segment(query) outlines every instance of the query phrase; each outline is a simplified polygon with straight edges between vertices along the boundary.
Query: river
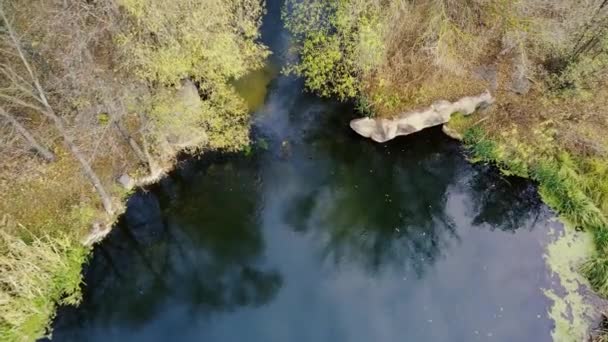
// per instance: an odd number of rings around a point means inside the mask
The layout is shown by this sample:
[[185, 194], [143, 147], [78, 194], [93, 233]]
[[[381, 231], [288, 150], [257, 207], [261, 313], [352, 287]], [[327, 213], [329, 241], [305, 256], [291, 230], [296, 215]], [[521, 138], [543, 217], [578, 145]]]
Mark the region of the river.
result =
[[[303, 92], [301, 80], [274, 74], [266, 92], [260, 92], [266, 101], [256, 109], [252, 134], [256, 142], [249, 154], [209, 154], [185, 162], [158, 184], [135, 193], [128, 202], [128, 209], [107, 239], [95, 247], [93, 256], [85, 271], [84, 301], [78, 308], [62, 307], [54, 323], [53, 341], [101, 341], [315, 342], [428, 341], [550, 341], [554, 323], [547, 314], [552, 302], [542, 293], [553, 281], [543, 258], [552, 228], [557, 228], [553, 214], [541, 203], [532, 184], [520, 179], [505, 177], [491, 167], [470, 164], [458, 143], [443, 135], [440, 129], [431, 129], [381, 145], [359, 137], [348, 128], [348, 121], [356, 115], [350, 105], [320, 99]], [[273, 63], [280, 66], [285, 60], [288, 37], [281, 28], [278, 2], [270, 2], [263, 29], [265, 42], [274, 50]]]

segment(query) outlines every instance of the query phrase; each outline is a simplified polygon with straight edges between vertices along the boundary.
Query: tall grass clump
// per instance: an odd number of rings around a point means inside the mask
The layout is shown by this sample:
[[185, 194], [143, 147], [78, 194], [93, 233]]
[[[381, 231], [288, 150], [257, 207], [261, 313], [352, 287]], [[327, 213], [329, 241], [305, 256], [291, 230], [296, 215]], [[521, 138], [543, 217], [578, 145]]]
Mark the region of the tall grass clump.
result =
[[49, 318], [54, 316], [56, 304], [74, 305], [79, 303], [81, 298], [80, 286], [82, 282], [81, 269], [88, 253], [85, 247], [66, 235], [57, 235], [53, 237], [46, 235], [23, 238], [0, 231], [0, 288], [0, 341], [32, 341], [47, 333]]
[[592, 287], [596, 292], [605, 297], [608, 295], [608, 257], [606, 257], [606, 251], [601, 251], [603, 252], [598, 251], [597, 255], [596, 255], [586, 262], [585, 262], [581, 268], [581, 270], [585, 276], [589, 281]]
[[580, 176], [563, 162], [545, 160], [537, 164], [532, 178], [539, 183], [539, 192], [544, 202], [557, 212], [560, 216], [577, 229], [589, 231], [593, 234], [596, 252], [594, 256], [582, 265], [581, 271], [595, 291], [603, 297], [608, 297], [608, 223], [605, 216], [592, 200], [583, 190], [581, 178], [586, 179], [590, 177]]
[[484, 130], [480, 127], [476, 126], [466, 130], [463, 136], [463, 141], [465, 145], [470, 151], [472, 156], [471, 160], [472, 162], [495, 163], [500, 161], [497, 144], [493, 141], [487, 138]]
[[492, 137], [481, 127], [474, 126], [467, 129], [463, 136], [463, 143], [471, 155], [471, 162], [493, 163], [508, 175], [513, 174], [530, 178], [538, 183], [538, 191], [545, 203], [550, 207], [572, 227], [592, 232], [596, 249], [595, 256], [582, 265], [581, 270], [595, 291], [602, 296], [608, 297], [608, 220], [606, 216], [608, 190], [608, 163], [602, 160], [580, 157], [575, 159], [563, 151], [555, 156], [545, 155], [538, 155], [526, 160], [527, 165], [523, 165], [515, 150], [506, 153], [504, 147]]
[[[583, 192], [579, 178], [581, 177], [565, 163], [554, 160], [542, 160], [534, 167], [533, 179], [539, 183], [539, 192], [545, 202], [577, 228], [598, 232], [605, 230], [608, 225], [606, 219], [602, 213], [588, 196]], [[597, 241], [602, 248], [605, 244], [605, 241], [601, 240]]]

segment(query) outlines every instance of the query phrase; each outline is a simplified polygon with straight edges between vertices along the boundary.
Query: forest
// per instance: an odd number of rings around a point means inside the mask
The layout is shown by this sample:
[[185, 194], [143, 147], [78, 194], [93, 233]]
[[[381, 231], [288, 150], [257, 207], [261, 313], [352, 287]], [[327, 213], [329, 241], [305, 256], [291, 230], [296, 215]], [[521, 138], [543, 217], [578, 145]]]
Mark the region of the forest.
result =
[[[248, 105], [235, 89], [234, 81], [264, 66], [271, 51], [259, 41], [265, 3], [257, 0], [0, 0], [0, 259], [0, 341], [34, 340], [49, 333], [49, 324], [58, 305], [80, 303], [83, 269], [93, 244], [102, 238], [125, 209], [124, 203], [135, 187], [155, 182], [173, 167], [179, 154], [248, 150], [251, 119]], [[291, 52], [296, 57], [282, 72], [302, 78], [309, 92], [355, 104], [360, 114], [383, 119], [442, 100], [452, 100], [489, 90], [497, 100], [493, 106], [468, 117], [457, 116], [447, 125], [461, 136], [471, 161], [495, 165], [505, 174], [533, 179], [543, 200], [573, 229], [593, 232], [595, 253], [580, 269], [599, 296], [608, 297], [608, 33], [608, 0], [285, 0], [282, 18], [292, 37]]]

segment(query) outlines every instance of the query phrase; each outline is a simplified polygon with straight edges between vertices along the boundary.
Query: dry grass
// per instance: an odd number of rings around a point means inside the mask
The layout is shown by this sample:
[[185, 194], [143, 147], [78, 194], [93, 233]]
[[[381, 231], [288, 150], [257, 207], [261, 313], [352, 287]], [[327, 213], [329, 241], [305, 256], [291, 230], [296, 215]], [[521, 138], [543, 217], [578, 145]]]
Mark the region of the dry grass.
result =
[[[22, 164], [6, 165], [0, 173], [0, 189], [3, 199], [0, 203], [0, 308], [0, 341], [25, 341], [34, 340], [44, 334], [58, 304], [77, 304], [80, 298], [81, 270], [89, 250], [81, 242], [96, 221], [106, 225], [113, 219], [106, 215], [99, 202], [96, 192], [81, 172], [76, 161], [60, 148], [55, 148], [58, 157], [56, 162], [42, 165], [34, 156], [31, 161], [21, 156]], [[125, 170], [114, 166], [124, 164], [124, 155], [117, 155], [113, 161], [106, 156], [95, 161], [94, 167], [109, 188], [117, 207], [121, 208], [127, 192], [114, 184], [117, 171]], [[22, 173], [13, 173], [17, 167]]]

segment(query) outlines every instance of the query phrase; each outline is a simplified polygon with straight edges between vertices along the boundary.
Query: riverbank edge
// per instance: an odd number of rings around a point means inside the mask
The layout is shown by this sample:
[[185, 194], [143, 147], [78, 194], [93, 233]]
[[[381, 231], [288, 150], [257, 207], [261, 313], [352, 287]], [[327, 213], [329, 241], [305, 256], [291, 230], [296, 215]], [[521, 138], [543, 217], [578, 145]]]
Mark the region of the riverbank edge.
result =
[[[149, 175], [133, 179], [131, 186], [124, 187], [125, 193], [118, 195], [113, 193], [112, 198], [113, 203], [118, 204], [116, 211], [111, 217], [107, 217], [102, 221], [97, 217], [91, 217], [79, 223], [86, 227], [90, 227], [89, 233], [79, 240], [71, 243], [63, 255], [63, 260], [57, 260], [69, 266], [64, 270], [69, 273], [62, 276], [71, 279], [78, 279], [78, 287], [74, 288], [73, 283], [66, 286], [62, 284], [54, 284], [54, 286], [65, 286], [58, 291], [50, 291], [48, 300], [54, 303], [53, 311], [44, 319], [33, 320], [40, 326], [31, 326], [30, 330], [36, 332], [38, 336], [30, 336], [35, 340], [46, 337], [52, 339], [52, 324], [59, 306], [64, 305], [78, 305], [82, 298], [82, 292], [85, 285], [83, 275], [84, 268], [92, 255], [94, 245], [101, 242], [108, 236], [119, 219], [127, 210], [126, 204], [133, 193], [140, 189], [158, 182], [163, 177], [170, 172], [179, 164], [179, 160], [175, 160], [172, 164], [166, 165]], [[94, 203], [81, 203], [82, 207], [94, 206]], [[75, 300], [65, 301], [66, 297], [74, 298]], [[175, 157], [183, 152], [177, 151]], [[81, 262], [75, 264], [75, 259]], [[56, 278], [57, 274], [51, 277]], [[79, 256], [74, 259], [74, 255]]]
[[[559, 161], [541, 157], [534, 159], [517, 154], [518, 148], [489, 134], [479, 125], [480, 119], [474, 115], [466, 116], [456, 113], [453, 120], [443, 126], [444, 133], [462, 143], [470, 162], [495, 165], [504, 175], [521, 177], [537, 183], [537, 190], [544, 203], [556, 213], [563, 226], [561, 231], [552, 230], [548, 233], [553, 237], [544, 256], [545, 261], [551, 272], [552, 283], [559, 286], [552, 289], [542, 289], [544, 294], [553, 302], [548, 314], [555, 324], [551, 334], [554, 342], [570, 341], [599, 340], [606, 336], [606, 332], [595, 330], [601, 325], [604, 313], [602, 307], [606, 305], [606, 301], [600, 297], [600, 292], [593, 288], [593, 277], [599, 276], [590, 269], [595, 267], [595, 260], [601, 260], [598, 237], [607, 227], [602, 225], [606, 220], [602, 213], [582, 191], [575, 188], [575, 182], [569, 183], [568, 177], [563, 175]], [[559, 205], [564, 202], [584, 202], [585, 213], [570, 213]], [[581, 216], [592, 216], [585, 223], [580, 220]]]
[[[138, 166], [113, 174], [112, 179], [108, 178], [111, 200], [115, 209], [111, 216], [98, 210], [96, 197], [81, 197], [79, 202], [73, 207], [62, 205], [61, 211], [69, 224], [62, 223], [61, 217], [54, 215], [47, 215], [45, 224], [52, 226], [61, 226], [60, 230], [38, 235], [30, 233], [32, 241], [25, 243], [19, 237], [0, 233], [0, 238], [10, 239], [13, 243], [23, 245], [24, 252], [13, 258], [16, 262], [32, 255], [38, 258], [34, 263], [47, 263], [48, 255], [52, 255], [58, 267], [39, 268], [34, 272], [22, 272], [26, 278], [28, 288], [36, 289], [34, 293], [14, 301], [8, 302], [9, 310], [22, 315], [6, 324], [0, 323], [0, 341], [28, 341], [52, 337], [52, 323], [56, 315], [58, 307], [65, 305], [79, 305], [85, 284], [83, 271], [92, 255], [94, 245], [101, 242], [111, 233], [114, 226], [127, 209], [126, 204], [134, 193], [157, 183], [179, 166], [182, 162], [197, 158], [204, 158], [209, 155], [237, 153], [247, 155], [257, 148], [252, 133], [252, 122], [251, 117], [248, 126], [249, 139], [236, 149], [205, 149], [194, 143], [184, 144], [173, 150], [161, 160], [155, 162], [153, 167]], [[258, 97], [265, 97], [268, 86], [276, 73], [269, 69], [268, 63], [261, 69], [254, 69], [244, 77], [246, 89], [240, 89], [238, 93], [247, 105], [251, 116], [261, 104], [257, 102], [252, 104], [246, 96], [249, 88], [258, 88]], [[55, 201], [52, 194], [56, 193], [64, 184], [62, 175], [57, 183], [45, 182], [44, 190]], [[0, 213], [0, 228], [11, 221], [11, 217]], [[36, 277], [29, 277], [30, 273], [35, 273]], [[69, 163], [69, 158], [60, 158]], [[20, 310], [20, 308], [32, 308], [29, 310]], [[14, 226], [23, 227], [18, 222]], [[25, 316], [22, 311], [28, 311]], [[43, 251], [33, 253], [29, 251]]]
[[[590, 298], [591, 293], [584, 288], [591, 286], [578, 269], [581, 264], [597, 253], [594, 249], [593, 240], [589, 231], [576, 231], [573, 227], [577, 226], [567, 217], [560, 214], [560, 219], [564, 224], [565, 228], [563, 232], [553, 232], [555, 240], [551, 243], [545, 256], [547, 263], [563, 288], [564, 292], [557, 293], [550, 289], [543, 289], [544, 293], [554, 302], [549, 315], [555, 322], [555, 328], [552, 334], [555, 341], [580, 341], [580, 337], [589, 335], [595, 322], [589, 316], [590, 310], [596, 315], [600, 312], [599, 301]], [[453, 138], [461, 141], [469, 156], [469, 160], [474, 163], [489, 163], [498, 167], [502, 173], [509, 176], [514, 175], [540, 183], [531, 173], [520, 173], [520, 165], [510, 165], [510, 159], [498, 152], [501, 143], [484, 134], [477, 124], [480, 119], [473, 114], [465, 119], [463, 115], [456, 113], [453, 120], [444, 125], [444, 132]], [[121, 196], [116, 196], [112, 199], [122, 204], [116, 214], [104, 223], [94, 220], [88, 221], [86, 225], [94, 229], [79, 242], [86, 254], [79, 268], [73, 268], [74, 277], [80, 277], [83, 268], [92, 252], [92, 245], [102, 241], [112, 230], [113, 226], [126, 209], [125, 205], [133, 191], [156, 183], [173, 170], [179, 163], [179, 159], [152, 174], [134, 179], [132, 185], [126, 189], [128, 194]], [[542, 200], [551, 208], [557, 210], [539, 189]], [[49, 326], [55, 314], [50, 316], [43, 327], [50, 334]], [[62, 298], [53, 298], [54, 302], [59, 306]], [[76, 250], [68, 255], [83, 253]], [[74, 296], [66, 291], [63, 295]]]
[[[582, 341], [589, 337], [601, 340], [597, 336], [608, 337], [607, 332], [594, 332], [592, 328], [600, 326], [604, 314], [601, 308], [607, 305], [600, 295], [606, 296], [607, 290], [605, 285], [608, 274], [604, 266], [606, 262], [599, 251], [603, 250], [608, 232], [608, 220], [587, 194], [578, 187], [581, 178], [590, 176], [576, 174], [576, 170], [568, 168], [569, 155], [564, 151], [548, 149], [541, 133], [539, 145], [526, 146], [514, 139], [505, 138], [509, 135], [497, 136], [495, 132], [485, 130], [482, 123], [488, 119], [483, 110], [486, 106], [475, 106], [481, 109], [461, 112], [451, 111], [443, 122], [429, 119], [429, 127], [434, 123], [442, 124], [444, 134], [463, 143], [470, 162], [495, 165], [505, 176], [516, 176], [536, 182], [540, 197], [557, 215], [564, 227], [558, 231], [554, 229], [549, 233], [552, 237], [544, 257], [556, 287], [542, 290], [553, 303], [548, 313], [555, 323], [552, 335], [554, 341]], [[357, 134], [381, 143], [401, 135], [414, 134], [410, 131], [390, 135], [385, 139], [376, 139], [387, 136], [387, 123], [393, 124], [393, 131], [398, 131], [397, 125], [407, 125], [409, 117], [408, 113], [397, 115], [395, 119], [365, 118], [352, 120], [350, 126]], [[369, 126], [364, 129], [352, 124], [363, 121]]]
[[[84, 279], [84, 270], [92, 255], [94, 245], [103, 241], [112, 231], [115, 225], [127, 209], [127, 203], [134, 193], [156, 183], [179, 166], [183, 161], [195, 158], [204, 158], [207, 153], [233, 153], [219, 150], [201, 151], [198, 145], [185, 146], [180, 150], [174, 150], [171, 157], [152, 171], [135, 170], [122, 176], [129, 182], [116, 180], [111, 195], [111, 199], [116, 209], [111, 216], [100, 213], [95, 197], [81, 199], [77, 208], [64, 208], [71, 224], [65, 231], [39, 236], [34, 235], [27, 242], [0, 230], [0, 238], [16, 246], [20, 253], [12, 256], [19, 262], [28, 264], [35, 269], [22, 273], [27, 276], [26, 280], [32, 289], [27, 296], [21, 297], [16, 301], [9, 303], [28, 309], [28, 315], [24, 317], [13, 316], [15, 320], [0, 325], [0, 341], [34, 341], [44, 338], [52, 339], [52, 324], [60, 306], [76, 306], [80, 304], [85, 286]], [[0, 214], [0, 227], [11, 223], [10, 216]], [[236, 153], [246, 153], [251, 150], [253, 144], [251, 140]], [[59, 217], [52, 217], [47, 224], [58, 225], [61, 221]], [[40, 267], [39, 262], [58, 265], [53, 267]], [[68, 233], [69, 229], [79, 229], [80, 233]]]

